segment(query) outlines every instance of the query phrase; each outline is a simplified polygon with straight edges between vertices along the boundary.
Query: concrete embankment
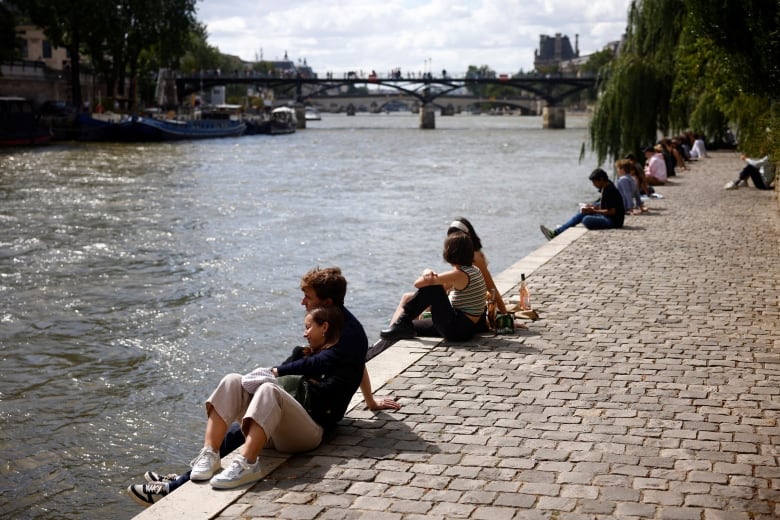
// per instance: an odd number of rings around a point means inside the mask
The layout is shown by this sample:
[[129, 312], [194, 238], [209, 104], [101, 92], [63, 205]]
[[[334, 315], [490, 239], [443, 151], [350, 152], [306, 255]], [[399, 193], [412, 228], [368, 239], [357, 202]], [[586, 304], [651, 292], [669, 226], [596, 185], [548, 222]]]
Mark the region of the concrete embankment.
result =
[[432, 518], [517, 519], [766, 519], [780, 517], [780, 463], [778, 459], [780, 402], [780, 218], [775, 192], [744, 188], [724, 192], [723, 183], [734, 178], [742, 165], [736, 153], [724, 152], [694, 164], [658, 190], [665, 198], [651, 201], [649, 214], [627, 217], [625, 229], [587, 232], [574, 227], [497, 276], [501, 291], [515, 300], [521, 272], [526, 273], [540, 320], [514, 335], [480, 338], [460, 344], [427, 340], [398, 342], [368, 364], [379, 395], [394, 395], [404, 406], [399, 412], [369, 413], [357, 400], [335, 436], [312, 453], [288, 457], [264, 454], [269, 474], [252, 488], [226, 492], [191, 483], [138, 515], [138, 519], [165, 518], [428, 519]]

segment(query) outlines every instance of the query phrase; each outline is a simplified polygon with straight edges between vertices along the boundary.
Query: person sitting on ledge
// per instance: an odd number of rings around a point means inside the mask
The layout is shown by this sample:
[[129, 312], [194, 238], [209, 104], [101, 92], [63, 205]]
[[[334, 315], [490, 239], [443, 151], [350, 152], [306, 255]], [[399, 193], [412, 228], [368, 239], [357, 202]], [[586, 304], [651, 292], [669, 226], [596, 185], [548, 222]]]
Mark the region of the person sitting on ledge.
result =
[[659, 144], [652, 147], [648, 147], [644, 150], [646, 161], [644, 171], [648, 185], [653, 186], [663, 185], [667, 183], [668, 177], [667, 165], [663, 153], [663, 147]]
[[692, 160], [702, 159], [708, 157], [705, 143], [702, 135], [698, 134], [693, 134], [694, 141], [691, 149], [690, 156]]
[[[304, 334], [309, 346], [295, 348], [291, 356], [277, 367], [256, 369], [245, 375], [234, 373], [225, 375], [206, 402], [207, 420], [204, 437], [204, 445], [192, 463], [190, 480], [197, 481], [209, 480], [212, 487], [219, 489], [230, 489], [255, 482], [263, 476], [259, 455], [264, 448], [272, 448], [284, 453], [297, 453], [311, 450], [319, 446], [326, 431], [333, 428], [342, 417], [362, 378], [365, 360], [365, 348], [358, 345], [340, 346], [339, 341], [344, 321], [344, 315], [338, 305], [314, 308], [306, 314]], [[222, 470], [218, 449], [233, 422], [238, 422], [245, 439], [240, 454], [227, 469]], [[308, 382], [308, 396], [305, 402], [300, 402], [283, 388], [276, 377], [295, 374], [303, 376]], [[128, 493], [138, 502], [146, 505], [162, 493], [150, 493], [141, 486], [128, 487]]]
[[[309, 270], [302, 278], [300, 285], [303, 296], [301, 303], [307, 311], [306, 321], [321, 325], [337, 319], [341, 324], [336, 327], [326, 326], [321, 335], [306, 334], [309, 345], [308, 353], [297, 348], [288, 360], [274, 370], [289, 374], [302, 373], [314, 368], [317, 374], [324, 374], [325, 370], [309, 366], [324, 362], [334, 371], [349, 371], [350, 379], [357, 379], [367, 405], [370, 410], [399, 410], [401, 405], [391, 398], [375, 399], [371, 391], [371, 384], [365, 366], [367, 339], [363, 326], [351, 312], [343, 306], [348, 283], [338, 267], [317, 268]], [[233, 423], [223, 436], [217, 452], [218, 439], [212, 437], [207, 441], [209, 449], [204, 448], [191, 463], [192, 470], [181, 474], [148, 471], [143, 475], [147, 483], [130, 485], [127, 489], [128, 494], [139, 504], [149, 506], [163, 498], [191, 480], [207, 479], [210, 469], [215, 468], [221, 458], [236, 450], [247, 442], [243, 428], [246, 424], [257, 426], [252, 420], [243, 420], [239, 423]], [[310, 421], [321, 425], [321, 430], [329, 430], [343, 413], [354, 392], [353, 381], [347, 389], [347, 378], [342, 378], [341, 385], [327, 384], [327, 391], [337, 390], [337, 386], [342, 387], [328, 408], [334, 412], [325, 421], [321, 415], [313, 414], [307, 420], [300, 414], [295, 415], [308, 424], [306, 432], [317, 433]], [[239, 464], [237, 470], [251, 480], [255, 470], [249, 471]], [[217, 417], [211, 409], [208, 420], [218, 424]], [[330, 306], [340, 310], [341, 319], [329, 311]], [[336, 344], [326, 349], [322, 348], [326, 341]], [[362, 378], [356, 377], [357, 369], [362, 366]], [[268, 435], [273, 443], [274, 434], [269, 427]], [[219, 486], [232, 485], [219, 479]], [[324, 319], [319, 319], [323, 311], [317, 308], [326, 309]], [[290, 400], [286, 396], [282, 396], [287, 404]], [[283, 445], [277, 445], [277, 449], [283, 450]], [[293, 357], [301, 353], [307, 355]], [[281, 442], [288, 442], [292, 437]]]
[[636, 181], [630, 174], [633, 167], [630, 161], [626, 159], [622, 159], [617, 161], [615, 165], [618, 177], [615, 184], [622, 198], [625, 213], [630, 214], [636, 214], [641, 212], [635, 203], [638, 199], [641, 202]]
[[[416, 336], [443, 337], [451, 341], [464, 341], [470, 339], [476, 332], [486, 332], [488, 328], [486, 317], [486, 283], [481, 271], [473, 265], [474, 251], [472, 239], [465, 233], [458, 231], [448, 235], [444, 241], [443, 258], [453, 267], [449, 272], [437, 273], [430, 269], [425, 269], [420, 277], [413, 284], [417, 290], [411, 298], [403, 298], [395, 312], [389, 328], [381, 331], [380, 335], [383, 339], [391, 341], [412, 338]], [[413, 319], [430, 307], [431, 318]]]
[[773, 189], [772, 185], [775, 175], [775, 167], [767, 155], [759, 159], [749, 158], [742, 154], [741, 159], [746, 162], [746, 165], [740, 172], [737, 179], [726, 184], [723, 188], [729, 190], [737, 189], [742, 181], [747, 186], [747, 178], [752, 179], [756, 189], [767, 190]]
[[590, 173], [589, 178], [593, 184], [601, 193], [600, 202], [596, 205], [586, 205], [566, 223], [552, 230], [541, 224], [540, 228], [545, 237], [549, 240], [559, 235], [569, 228], [581, 223], [587, 228], [592, 230], [599, 229], [622, 228], [624, 223], [625, 211], [621, 194], [610, 180], [607, 173], [599, 168]]

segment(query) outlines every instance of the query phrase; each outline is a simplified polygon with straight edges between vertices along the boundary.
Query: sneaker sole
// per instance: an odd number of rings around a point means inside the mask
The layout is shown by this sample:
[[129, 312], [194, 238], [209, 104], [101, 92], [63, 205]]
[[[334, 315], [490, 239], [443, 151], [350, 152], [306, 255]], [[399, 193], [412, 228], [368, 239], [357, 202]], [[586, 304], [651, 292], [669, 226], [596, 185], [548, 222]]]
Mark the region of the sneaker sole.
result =
[[203, 481], [210, 480], [219, 470], [220, 472], [221, 467], [217, 467], [219, 468], [214, 469], [209, 473], [199, 473], [191, 472], [190, 477], [190, 481]]
[[253, 484], [262, 479], [262, 473], [252, 473], [242, 478], [237, 480], [225, 481], [212, 479], [210, 483], [213, 489], [231, 489], [243, 486], [249, 484]]

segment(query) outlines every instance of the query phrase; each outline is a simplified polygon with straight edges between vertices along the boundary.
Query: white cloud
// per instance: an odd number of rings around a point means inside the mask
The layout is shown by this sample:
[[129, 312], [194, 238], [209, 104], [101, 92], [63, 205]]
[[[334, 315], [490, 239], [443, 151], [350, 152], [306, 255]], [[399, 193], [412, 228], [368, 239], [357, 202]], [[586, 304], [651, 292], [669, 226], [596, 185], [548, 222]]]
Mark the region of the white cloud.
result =
[[533, 68], [534, 50], [538, 48], [540, 35], [561, 33], [569, 36], [572, 42], [578, 33], [581, 53], [586, 54], [599, 50], [609, 42], [620, 38], [625, 29], [629, 0], [523, 0], [363, 0], [333, 1], [291, 0], [280, 2], [241, 0], [201, 0], [198, 4], [198, 19], [207, 25], [210, 43], [225, 53], [237, 55], [246, 60], [253, 60], [262, 53], [265, 59], [281, 58], [285, 53], [293, 60], [306, 59], [317, 73], [332, 72], [337, 74], [350, 70], [375, 70], [382, 74], [398, 66], [404, 71], [421, 71], [429, 63], [433, 71], [447, 70], [453, 73], [464, 72], [469, 65], [487, 65], [499, 72], [510, 73]]

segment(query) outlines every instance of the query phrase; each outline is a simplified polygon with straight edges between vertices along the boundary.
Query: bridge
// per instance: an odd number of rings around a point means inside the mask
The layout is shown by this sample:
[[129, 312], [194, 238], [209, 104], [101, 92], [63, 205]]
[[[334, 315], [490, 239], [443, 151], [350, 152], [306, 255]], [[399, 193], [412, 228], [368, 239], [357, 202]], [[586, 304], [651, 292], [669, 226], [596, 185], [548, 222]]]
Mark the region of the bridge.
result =
[[[452, 105], [459, 99], [470, 98], [472, 105], [482, 100], [495, 102], [495, 99], [467, 95], [468, 87], [478, 87], [484, 85], [497, 85], [513, 88], [533, 95], [508, 98], [506, 104], [523, 107], [530, 112], [529, 99], [539, 99], [543, 101], [542, 111], [544, 128], [565, 128], [565, 111], [561, 103], [567, 97], [596, 85], [596, 76], [564, 75], [528, 75], [516, 77], [501, 75], [494, 77], [434, 77], [428, 73], [421, 78], [380, 77], [373, 74], [363, 79], [349, 73], [344, 79], [308, 77], [276, 77], [257, 74], [241, 74], [225, 75], [214, 73], [175, 77], [177, 95], [180, 101], [189, 94], [218, 86], [233, 84], [245, 84], [260, 89], [287, 89], [293, 94], [301, 123], [305, 128], [305, 121], [303, 117], [304, 103], [325, 100], [331, 97], [345, 97], [344, 92], [360, 87], [395, 90], [400, 94], [415, 100], [419, 104], [420, 128], [427, 129], [435, 128], [435, 109]], [[327, 94], [335, 90], [335, 95]], [[362, 99], [368, 96], [358, 95]]]
[[[305, 98], [306, 104], [310, 104], [322, 112], [349, 113], [356, 111], [365, 111], [373, 113], [378, 113], [386, 111], [410, 111], [418, 114], [421, 106], [419, 99], [400, 92], [390, 92], [385, 90], [373, 93], [359, 94], [343, 94], [310, 96]], [[538, 115], [542, 114], [543, 100], [535, 96], [506, 96], [490, 97], [467, 95], [448, 94], [437, 98], [432, 101], [433, 108], [440, 111], [441, 115], [451, 115], [465, 111], [480, 111], [484, 109], [507, 109], [526, 115]]]

